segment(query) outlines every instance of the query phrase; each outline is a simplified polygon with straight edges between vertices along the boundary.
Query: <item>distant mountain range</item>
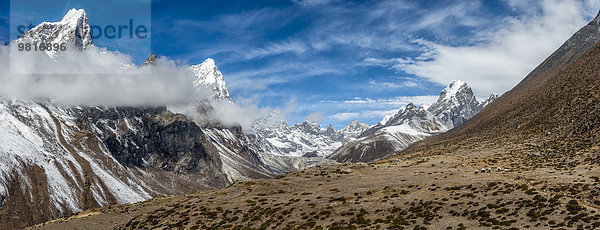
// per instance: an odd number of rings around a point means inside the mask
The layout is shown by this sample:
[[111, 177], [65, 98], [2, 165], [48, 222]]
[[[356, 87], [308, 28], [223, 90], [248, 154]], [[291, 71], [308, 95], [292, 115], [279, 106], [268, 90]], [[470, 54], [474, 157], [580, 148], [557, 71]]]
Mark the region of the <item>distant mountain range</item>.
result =
[[471, 88], [465, 83], [459, 80], [455, 80], [441, 92], [437, 101], [428, 107], [423, 105], [418, 107], [411, 103], [405, 107], [401, 108], [396, 114], [386, 117], [377, 124], [364, 131], [357, 140], [351, 141], [335, 151], [329, 158], [341, 162], [371, 162], [396, 153], [415, 142], [430, 136], [438, 134], [459, 126], [475, 115], [486, 106], [495, 100], [498, 96], [495, 94], [490, 95], [486, 100], [478, 102]]
[[325, 157], [340, 162], [370, 162], [398, 152], [415, 142], [436, 134], [444, 132], [462, 124], [496, 99], [499, 95], [493, 94], [480, 103], [476, 98], [471, 88], [464, 82], [456, 80], [443, 90], [435, 103], [428, 107], [424, 105], [417, 107], [412, 103], [402, 108], [395, 114], [386, 117], [376, 125], [370, 127], [366, 124], [354, 121], [340, 130], [336, 130], [330, 125], [326, 128], [321, 128], [319, 124], [308, 121], [289, 127], [283, 117], [276, 109], [266, 118], [256, 121], [249, 132], [249, 136], [256, 142], [260, 149], [262, 154], [269, 154], [277, 156], [310, 157]]
[[326, 128], [321, 128], [319, 124], [308, 121], [289, 127], [283, 117], [276, 109], [270, 113], [268, 117], [256, 121], [249, 131], [249, 133], [261, 146], [266, 153], [276, 155], [291, 156], [320, 157], [327, 156], [347, 142], [355, 139], [370, 126], [356, 121], [352, 122], [340, 130], [336, 130], [330, 125]]

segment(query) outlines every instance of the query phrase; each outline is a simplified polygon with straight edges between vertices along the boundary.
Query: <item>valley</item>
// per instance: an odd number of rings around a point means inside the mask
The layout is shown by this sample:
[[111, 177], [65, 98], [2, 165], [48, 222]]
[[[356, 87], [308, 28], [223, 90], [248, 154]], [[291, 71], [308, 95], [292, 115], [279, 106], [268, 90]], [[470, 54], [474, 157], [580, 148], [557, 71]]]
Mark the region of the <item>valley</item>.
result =
[[[404, 104], [388, 111], [369, 111], [379, 116], [386, 112], [379, 122], [371, 125], [347, 118], [361, 113], [348, 113], [344, 126], [324, 125], [310, 114], [303, 123], [288, 124], [287, 111], [281, 108], [244, 107], [249, 99], [232, 96], [214, 59], [204, 57], [199, 64], [190, 65], [153, 53], [140, 65], [94, 44], [86, 11], [72, 8], [60, 21], [42, 23], [28, 30], [12, 44], [20, 42], [61, 41], [77, 49], [74, 53], [42, 52], [43, 61], [33, 63], [66, 64], [83, 54], [118, 60], [100, 67], [118, 77], [109, 81], [133, 91], [160, 83], [179, 90], [141, 94], [150, 97], [160, 95], [166, 97], [183, 92], [184, 100], [177, 103], [69, 104], [62, 98], [10, 98], [0, 94], [0, 229], [371, 229], [599, 229], [600, 222], [600, 14], [574, 34], [510, 90], [500, 95], [488, 92], [478, 99], [474, 90], [465, 82], [455, 79], [431, 99], [432, 104]], [[53, 76], [42, 79], [35, 78], [34, 83], [49, 81], [58, 85], [72, 83], [76, 77]], [[143, 81], [122, 73], [136, 73], [143, 70], [154, 72]], [[0, 54], [7, 55], [10, 45], [0, 47]], [[407, 64], [413, 60], [392, 59]], [[402, 99], [398, 97], [392, 103], [395, 107]], [[378, 102], [367, 98], [365, 104]], [[382, 63], [378, 67], [395, 68]], [[393, 89], [398, 85], [383, 84]]]
[[[412, 154], [384, 160], [374, 164], [343, 164], [310, 168], [275, 179], [263, 179], [233, 184], [228, 188], [156, 199], [129, 205], [120, 205], [86, 211], [72, 217], [38, 225], [32, 229], [56, 229], [90, 227], [97, 229], [178, 228], [195, 229], [243, 228], [290, 229], [306, 228], [313, 229], [349, 229], [353, 228], [392, 229], [414, 228], [433, 229], [467, 229], [487, 227], [498, 227], [502, 229], [545, 228], [596, 228], [600, 226], [600, 202], [596, 197], [600, 193], [597, 164], [586, 161], [587, 154], [580, 155], [567, 165], [552, 163], [532, 163], [529, 156], [520, 154], [524, 146], [516, 145], [504, 148], [483, 149], [431, 155]], [[474, 174], [474, 169], [491, 168], [491, 172]]]

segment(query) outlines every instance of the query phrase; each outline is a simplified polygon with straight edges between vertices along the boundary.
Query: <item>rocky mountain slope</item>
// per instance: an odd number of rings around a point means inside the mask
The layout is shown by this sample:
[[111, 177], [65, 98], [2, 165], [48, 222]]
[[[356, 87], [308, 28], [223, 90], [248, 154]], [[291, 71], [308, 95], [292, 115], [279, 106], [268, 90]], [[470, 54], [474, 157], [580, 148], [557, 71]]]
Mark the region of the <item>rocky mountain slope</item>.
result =
[[337, 162], [324, 158], [344, 144], [357, 138], [359, 134], [368, 128], [368, 125], [355, 121], [352, 122], [345, 127], [339, 130], [334, 129], [330, 124], [327, 128], [321, 128], [319, 124], [308, 121], [292, 126], [288, 126], [283, 117], [278, 110], [274, 110], [267, 117], [257, 120], [246, 133], [248, 137], [258, 151], [261, 158], [274, 172], [282, 174], [299, 170], [314, 166], [332, 164]]
[[256, 121], [248, 132], [252, 139], [256, 141], [264, 153], [281, 156], [306, 157], [322, 157], [327, 156], [347, 142], [356, 139], [358, 135], [368, 128], [368, 125], [355, 121], [352, 122], [340, 130], [336, 130], [330, 125], [326, 128], [321, 128], [319, 124], [308, 121], [292, 126], [288, 126], [283, 117], [278, 110], [274, 110], [265, 118]]
[[363, 132], [357, 140], [349, 142], [334, 152], [329, 158], [341, 162], [369, 162], [377, 160], [395, 153], [424, 138], [444, 132], [453, 128], [459, 126], [497, 98], [497, 94], [493, 94], [482, 102], [478, 102], [471, 88], [464, 82], [457, 80], [450, 83], [446, 88], [442, 90], [437, 101], [428, 107], [422, 106], [418, 107], [411, 103], [405, 107], [401, 108], [396, 114], [386, 117], [379, 123]]
[[174, 114], [163, 108], [111, 108], [99, 107], [67, 108], [40, 101], [17, 101], [1, 99], [1, 151], [3, 157], [0, 164], [0, 194], [2, 198], [0, 223], [17, 222], [19, 227], [75, 213], [81, 210], [110, 204], [135, 202], [158, 196], [187, 193], [201, 189], [224, 187], [234, 181], [268, 177], [276, 175], [261, 160], [255, 151], [251, 149], [241, 129], [226, 128], [216, 124], [201, 126], [181, 114]]
[[451, 129], [462, 124], [481, 110], [481, 104], [477, 100], [470, 87], [466, 83], [457, 80], [450, 83], [451, 84], [441, 92], [438, 100], [426, 110], [431, 113], [444, 123], [445, 127]]
[[[113, 204], [137, 202], [154, 197], [176, 194], [182, 194], [204, 189], [225, 187], [235, 181], [271, 177], [276, 175], [261, 159], [240, 127], [225, 127], [215, 121], [197, 122], [183, 115], [174, 113], [163, 107], [143, 107], [61, 106], [49, 100], [15, 100], [0, 97], [0, 210], [0, 228], [18, 228], [56, 218], [73, 214], [81, 210]], [[65, 42], [83, 51], [93, 45], [85, 11], [72, 9], [59, 23], [44, 23], [25, 33], [20, 39], [35, 42]], [[230, 100], [223, 78], [211, 59], [192, 67], [197, 80], [191, 83], [201, 92], [208, 88], [215, 98]]]
[[197, 78], [194, 82], [194, 86], [202, 85], [207, 88], [211, 89], [216, 97], [216, 98], [231, 101], [229, 93], [226, 87], [226, 84], [222, 74], [218, 69], [213, 59], [208, 58], [201, 64], [189, 66], [194, 73]]

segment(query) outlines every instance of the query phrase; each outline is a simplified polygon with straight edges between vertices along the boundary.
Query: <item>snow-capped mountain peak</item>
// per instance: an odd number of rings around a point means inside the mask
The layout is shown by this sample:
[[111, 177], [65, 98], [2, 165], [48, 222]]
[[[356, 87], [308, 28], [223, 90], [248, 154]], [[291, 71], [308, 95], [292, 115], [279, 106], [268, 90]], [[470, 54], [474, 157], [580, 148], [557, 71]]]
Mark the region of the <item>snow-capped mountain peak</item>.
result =
[[458, 80], [453, 80], [440, 94], [438, 100], [427, 109], [430, 112], [440, 119], [448, 128], [452, 128], [462, 124], [480, 110], [480, 106], [472, 90], [465, 82]]
[[470, 87], [464, 82], [460, 80], [454, 80], [440, 93], [440, 97], [437, 101], [444, 100], [451, 100], [457, 97], [462, 95], [460, 94], [469, 94], [469, 90], [472, 95], [472, 91]]
[[410, 102], [412, 103], [410, 103], [406, 106], [406, 110], [414, 110], [419, 108], [413, 104], [415, 103]]
[[448, 130], [460, 125], [473, 116], [484, 107], [498, 98], [498, 95], [493, 94], [485, 101], [480, 104], [476, 99], [471, 88], [464, 82], [456, 80], [448, 85], [441, 93], [437, 101], [429, 107], [423, 104], [418, 107], [415, 104], [411, 103], [399, 109], [395, 114], [386, 116], [377, 124], [369, 128], [360, 134], [357, 140], [349, 142], [334, 152], [329, 158], [340, 162], [357, 161], [361, 161], [366, 162], [376, 160], [407, 147], [411, 144], [428, 136], [434, 135]]
[[398, 126], [406, 124], [413, 128], [413, 129], [418, 130], [424, 133], [435, 133], [445, 129], [441, 123], [442, 122], [437, 121], [433, 115], [427, 111], [422, 107], [418, 107], [412, 103], [409, 103], [404, 110], [401, 110], [390, 119], [381, 127], [374, 127], [375, 130], [392, 126]]
[[222, 74], [217, 67], [214, 60], [208, 57], [203, 63], [196, 65], [190, 66], [190, 69], [195, 73], [196, 79], [194, 82], [194, 86], [197, 87], [200, 85], [202, 85], [212, 90], [216, 95], [217, 99], [223, 99], [231, 101], [229, 93], [226, 87], [226, 84]]
[[267, 116], [254, 122], [250, 129], [245, 131], [253, 134], [256, 132], [264, 131], [269, 130], [280, 130], [289, 129], [289, 128], [285, 120], [283, 115], [278, 111], [280, 110], [275, 109]]
[[[65, 43], [72, 48], [83, 50], [92, 45], [93, 45], [91, 30], [88, 21], [87, 15], [83, 9], [70, 9], [60, 22], [44, 22], [35, 27], [30, 30], [24, 32], [24, 34], [16, 41], [19, 42], [45, 43], [60, 44]], [[53, 50], [45, 52], [51, 57], [55, 55], [56, 51]]]
[[294, 125], [296, 127], [307, 133], [317, 134], [321, 132], [322, 130], [319, 124], [311, 121], [309, 121], [307, 120], [302, 123]]
[[362, 123], [356, 120], [353, 121], [343, 128], [338, 131], [343, 135], [343, 136], [348, 138], [353, 139], [357, 138], [358, 136], [369, 128], [369, 124]]
[[[273, 123], [282, 124], [287, 124], [285, 121], [284, 116], [280, 113], [278, 109], [274, 109], [267, 117], [266, 120], [268, 121], [272, 121]], [[269, 123], [271, 122], [266, 122]]]
[[486, 100], [482, 101], [480, 105], [481, 109], [482, 109], [500, 97], [500, 96], [494, 93], [491, 93], [489, 97]]
[[306, 121], [292, 126], [288, 126], [281, 115], [278, 110], [274, 110], [266, 117], [255, 122], [248, 131], [252, 139], [254, 139], [259, 147], [267, 154], [273, 155], [298, 157], [305, 156], [326, 156], [332, 153], [333, 151], [349, 141], [355, 140], [359, 134], [368, 129], [369, 125], [354, 121], [337, 131], [332, 125], [328, 125], [326, 128], [322, 128], [318, 123], [310, 121]]
[[381, 126], [385, 125], [388, 121], [393, 118], [395, 114], [402, 113], [406, 107], [404, 106], [402, 106], [396, 113], [390, 114], [385, 115], [380, 122], [379, 122], [374, 126]]
[[82, 20], [87, 20], [87, 16], [86, 12], [82, 9], [78, 9], [72, 8], [72, 9], [68, 11], [61, 21], [62, 23], [75, 24]]
[[330, 137], [334, 137], [339, 136], [339, 132], [333, 128], [333, 125], [331, 124], [329, 124], [325, 129], [323, 133], [325, 135]]
[[346, 126], [344, 128], [340, 129], [341, 132], [348, 133], [361, 132], [365, 130], [369, 127], [368, 125], [360, 122], [356, 120], [354, 120]]

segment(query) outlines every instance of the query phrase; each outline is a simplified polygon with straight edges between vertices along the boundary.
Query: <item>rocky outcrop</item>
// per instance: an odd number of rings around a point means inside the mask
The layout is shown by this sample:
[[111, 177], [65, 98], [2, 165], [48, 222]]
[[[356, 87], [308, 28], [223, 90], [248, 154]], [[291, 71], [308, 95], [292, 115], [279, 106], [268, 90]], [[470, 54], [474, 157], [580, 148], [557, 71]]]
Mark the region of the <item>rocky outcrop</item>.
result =
[[152, 53], [152, 55], [148, 57], [146, 57], [145, 61], [141, 64], [142, 66], [145, 65], [152, 65], [157, 63], [158, 59], [156, 53]]
[[437, 101], [430, 106], [427, 110], [433, 114], [443, 122], [447, 128], [451, 129], [451, 128], [459, 126], [475, 115], [481, 109], [480, 104], [477, 100], [471, 88], [464, 82], [456, 80], [450, 83], [451, 84], [442, 91]]
[[190, 173], [206, 175], [198, 178], [210, 177], [214, 180], [206, 184], [215, 187], [222, 187], [228, 183], [226, 176], [221, 170], [221, 164], [218, 151], [212, 150], [210, 141], [204, 134], [202, 128], [188, 118], [180, 114], [174, 114], [163, 108], [91, 108], [73, 109], [77, 117], [76, 124], [80, 129], [94, 134], [99, 137], [113, 157], [124, 166], [131, 167], [160, 169], [178, 174], [186, 174]]

